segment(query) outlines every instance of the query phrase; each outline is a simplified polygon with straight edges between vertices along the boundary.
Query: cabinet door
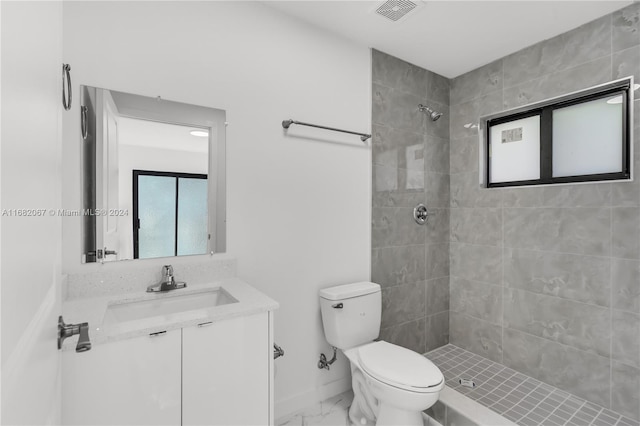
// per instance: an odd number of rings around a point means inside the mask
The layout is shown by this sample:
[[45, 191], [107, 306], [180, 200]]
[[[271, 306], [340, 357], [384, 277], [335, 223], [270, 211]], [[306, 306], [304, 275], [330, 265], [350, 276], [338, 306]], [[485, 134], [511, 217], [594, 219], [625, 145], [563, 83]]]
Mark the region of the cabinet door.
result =
[[63, 352], [62, 385], [63, 405], [62, 409], [63, 425], [181, 425], [181, 330], [175, 330], [154, 336], [146, 336], [109, 343], [95, 345], [90, 351], [83, 353]]
[[272, 356], [269, 346], [268, 338], [269, 326], [267, 312], [256, 315], [221, 321], [183, 329], [183, 425], [264, 425], [269, 423], [269, 356]]

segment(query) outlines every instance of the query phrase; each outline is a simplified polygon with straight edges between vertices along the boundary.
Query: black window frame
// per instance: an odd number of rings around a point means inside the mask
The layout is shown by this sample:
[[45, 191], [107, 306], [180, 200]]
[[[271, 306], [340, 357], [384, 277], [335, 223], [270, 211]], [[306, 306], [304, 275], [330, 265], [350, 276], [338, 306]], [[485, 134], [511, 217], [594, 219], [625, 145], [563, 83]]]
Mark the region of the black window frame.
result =
[[[552, 100], [541, 102], [510, 113], [506, 113], [486, 119], [484, 138], [485, 138], [485, 187], [493, 188], [587, 182], [592, 182], [631, 179], [631, 131], [630, 126], [632, 122], [630, 102], [632, 79], [624, 79]], [[622, 95], [622, 172], [552, 177], [553, 155], [553, 111], [559, 109], [617, 95]], [[491, 173], [491, 127], [532, 116], [540, 116], [540, 179], [491, 183], [490, 179]]]
[[173, 256], [178, 256], [178, 214], [179, 178], [204, 179], [208, 179], [208, 174], [204, 174], [177, 172], [168, 172], [148, 170], [141, 170], [135, 169], [132, 171], [133, 179], [133, 219], [132, 223], [133, 229], [133, 259], [139, 259], [139, 231], [140, 225], [138, 199], [138, 176], [151, 176], [172, 177], [176, 178], [175, 203], [175, 218], [174, 241], [174, 252]]

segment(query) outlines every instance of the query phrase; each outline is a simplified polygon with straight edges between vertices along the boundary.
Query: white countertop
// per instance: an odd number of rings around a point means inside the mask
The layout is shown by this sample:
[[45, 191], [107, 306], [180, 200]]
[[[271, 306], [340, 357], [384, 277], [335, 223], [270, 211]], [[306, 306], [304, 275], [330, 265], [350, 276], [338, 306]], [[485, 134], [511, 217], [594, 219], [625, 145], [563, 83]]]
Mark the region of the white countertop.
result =
[[[273, 311], [279, 307], [278, 303], [252, 287], [238, 278], [230, 278], [206, 284], [189, 285], [185, 288], [161, 293], [148, 293], [144, 291], [133, 293], [67, 301], [63, 304], [64, 320], [69, 324], [89, 322], [89, 337], [92, 345], [136, 337], [162, 331], [167, 331], [195, 325], [210, 321], [214, 322], [241, 316], [246, 316], [262, 312]], [[126, 303], [150, 300], [158, 300], [164, 298], [210, 291], [222, 288], [239, 302], [212, 307], [207, 309], [192, 310], [164, 316], [157, 316], [110, 326], [103, 324], [108, 307], [112, 305]], [[78, 337], [74, 336], [65, 340], [62, 350], [75, 350]]]

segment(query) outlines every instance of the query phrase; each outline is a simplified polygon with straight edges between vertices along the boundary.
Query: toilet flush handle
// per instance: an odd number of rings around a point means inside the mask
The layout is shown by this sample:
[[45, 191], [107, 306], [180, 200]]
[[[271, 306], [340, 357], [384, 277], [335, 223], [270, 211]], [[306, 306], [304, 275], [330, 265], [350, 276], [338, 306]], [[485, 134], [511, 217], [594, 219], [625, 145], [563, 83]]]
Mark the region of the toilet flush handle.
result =
[[343, 303], [340, 303], [332, 305], [333, 308], [336, 309], [343, 309]]

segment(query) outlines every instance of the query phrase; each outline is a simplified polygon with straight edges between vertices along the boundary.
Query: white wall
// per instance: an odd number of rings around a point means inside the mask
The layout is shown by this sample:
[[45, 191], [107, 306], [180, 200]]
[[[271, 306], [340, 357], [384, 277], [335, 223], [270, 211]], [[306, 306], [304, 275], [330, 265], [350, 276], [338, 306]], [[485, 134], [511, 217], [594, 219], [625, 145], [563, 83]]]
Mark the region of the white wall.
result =
[[[62, 25], [62, 4], [58, 2], [2, 2], [1, 31], [2, 101], [1, 209], [58, 209], [61, 203], [61, 109]], [[56, 346], [57, 317], [60, 313], [61, 261], [61, 220], [48, 214], [43, 217], [2, 217], [1, 261], [2, 351], [2, 424], [42, 424], [59, 421], [59, 353]]]
[[[257, 2], [68, 2], [64, 4], [64, 57], [73, 67], [76, 84], [85, 84], [227, 110], [228, 253], [238, 256], [238, 275], [282, 304], [275, 317], [275, 341], [285, 349], [286, 356], [276, 361], [276, 417], [324, 396], [321, 391], [339, 391], [348, 386], [348, 363], [343, 356], [329, 372], [316, 369], [319, 352], [331, 350], [323, 337], [317, 294], [321, 287], [370, 279], [370, 148], [357, 137], [292, 126], [287, 137], [279, 123], [289, 118], [363, 131], [370, 129], [370, 54], [366, 48], [308, 26]], [[64, 181], [63, 202], [66, 209], [80, 206], [78, 106], [73, 114], [64, 116]], [[79, 219], [64, 219], [63, 264], [64, 271], [87, 271], [99, 268], [121, 268], [125, 264], [81, 265]], [[181, 259], [172, 259], [173, 265], [180, 265]]]

